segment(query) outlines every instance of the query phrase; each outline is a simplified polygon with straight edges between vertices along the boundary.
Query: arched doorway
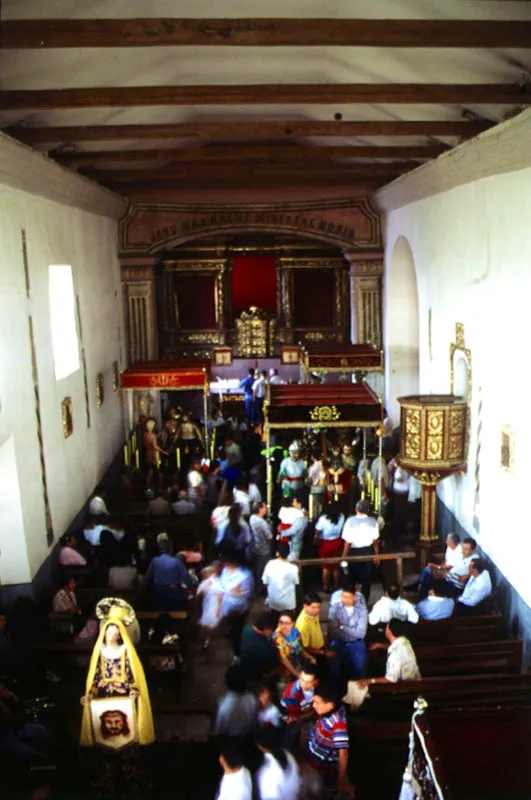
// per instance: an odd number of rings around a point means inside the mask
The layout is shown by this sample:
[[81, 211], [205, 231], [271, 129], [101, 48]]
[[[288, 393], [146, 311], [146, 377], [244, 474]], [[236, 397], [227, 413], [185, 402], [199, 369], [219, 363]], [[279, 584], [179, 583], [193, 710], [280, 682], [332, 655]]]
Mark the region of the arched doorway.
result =
[[384, 339], [386, 382], [386, 406], [394, 422], [398, 424], [400, 413], [397, 398], [404, 395], [416, 394], [419, 390], [419, 312], [417, 280], [413, 254], [409, 243], [405, 237], [399, 236], [396, 240], [390, 255], [386, 259], [386, 266], [384, 286]]

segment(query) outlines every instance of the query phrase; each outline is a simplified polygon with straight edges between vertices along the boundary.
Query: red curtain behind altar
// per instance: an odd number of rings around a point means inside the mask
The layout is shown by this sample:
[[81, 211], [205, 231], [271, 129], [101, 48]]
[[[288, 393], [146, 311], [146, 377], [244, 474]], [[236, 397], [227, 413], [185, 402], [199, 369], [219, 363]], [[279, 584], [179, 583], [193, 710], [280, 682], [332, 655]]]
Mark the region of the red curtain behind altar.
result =
[[236, 256], [233, 263], [232, 274], [232, 307], [235, 315], [253, 305], [270, 312], [276, 312], [277, 283], [275, 259], [271, 256]]
[[178, 306], [180, 327], [184, 330], [192, 330], [211, 329], [216, 327], [215, 306], [215, 276], [180, 276], [177, 283]]
[[327, 269], [310, 269], [293, 269], [293, 328], [320, 328], [333, 327], [334, 321], [334, 306], [335, 302], [334, 291], [335, 276], [333, 270]]

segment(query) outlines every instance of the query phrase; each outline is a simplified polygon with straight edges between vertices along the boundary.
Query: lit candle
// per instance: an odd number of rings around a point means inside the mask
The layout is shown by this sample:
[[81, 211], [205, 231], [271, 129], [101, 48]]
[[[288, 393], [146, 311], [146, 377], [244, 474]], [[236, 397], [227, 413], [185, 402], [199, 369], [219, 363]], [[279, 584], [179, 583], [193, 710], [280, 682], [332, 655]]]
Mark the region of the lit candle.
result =
[[314, 510], [314, 497], [310, 492], [309, 499], [309, 516], [310, 520], [313, 520]]
[[135, 457], [136, 469], [139, 470], [140, 468], [140, 461], [139, 452], [137, 449], [135, 453]]
[[127, 466], [129, 463], [129, 452], [127, 444], [125, 445], [124, 446], [124, 464]]
[[376, 511], [377, 512], [378, 512], [379, 506], [379, 490], [376, 486], [375, 491], [374, 507]]
[[178, 469], [180, 470], [181, 466], [181, 458], [180, 449], [181, 448], [177, 447], [176, 452], [176, 464]]
[[159, 469], [161, 464], [160, 454], [157, 450], [156, 453], [156, 465], [157, 469]]

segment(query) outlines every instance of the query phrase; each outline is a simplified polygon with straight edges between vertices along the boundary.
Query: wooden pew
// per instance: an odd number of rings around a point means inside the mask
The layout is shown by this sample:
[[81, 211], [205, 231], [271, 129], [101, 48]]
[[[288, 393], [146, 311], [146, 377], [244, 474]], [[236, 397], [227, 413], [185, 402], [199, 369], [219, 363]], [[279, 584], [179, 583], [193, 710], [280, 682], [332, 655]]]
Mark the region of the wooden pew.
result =
[[[183, 678], [183, 670], [185, 654], [180, 644], [171, 644], [165, 645], [148, 642], [140, 642], [135, 648], [143, 664], [146, 675], [155, 681], [158, 676], [162, 680], [170, 674], [173, 679], [173, 689], [177, 702], [180, 696]], [[66, 666], [64, 656], [68, 657], [68, 668], [76, 670], [86, 670], [86, 665], [78, 656], [86, 656], [87, 662], [93, 650], [93, 644], [68, 641], [48, 641], [34, 644], [33, 648], [36, 658], [44, 657], [47, 666], [50, 658], [60, 656], [62, 665]], [[151, 658], [162, 655], [167, 656], [173, 655], [176, 659], [176, 669], [170, 673], [158, 673], [151, 663]], [[183, 663], [179, 663], [182, 656]]]
[[[503, 639], [498, 641], [476, 642], [415, 647], [415, 650], [420, 671], [423, 677], [447, 676], [472, 675], [500, 673], [508, 674], [521, 672], [523, 642], [519, 639]], [[376, 676], [385, 674], [386, 651], [382, 650], [369, 652], [369, 674]]]
[[361, 719], [383, 722], [410, 719], [414, 701], [418, 695], [424, 696], [432, 707], [437, 708], [509, 705], [525, 704], [531, 701], [531, 674], [501, 674], [436, 677], [427, 677], [417, 681], [405, 681], [394, 684], [386, 683], [370, 686], [370, 695], [359, 711], [352, 715], [356, 720]]
[[[503, 616], [497, 612], [489, 614], [480, 614], [468, 617], [452, 617], [446, 620], [432, 621], [420, 620], [416, 625], [408, 625], [406, 635], [415, 647], [424, 645], [449, 644], [457, 644], [475, 641], [491, 641], [503, 638]], [[385, 624], [374, 626], [368, 626], [367, 639], [368, 643], [380, 641], [385, 642]]]

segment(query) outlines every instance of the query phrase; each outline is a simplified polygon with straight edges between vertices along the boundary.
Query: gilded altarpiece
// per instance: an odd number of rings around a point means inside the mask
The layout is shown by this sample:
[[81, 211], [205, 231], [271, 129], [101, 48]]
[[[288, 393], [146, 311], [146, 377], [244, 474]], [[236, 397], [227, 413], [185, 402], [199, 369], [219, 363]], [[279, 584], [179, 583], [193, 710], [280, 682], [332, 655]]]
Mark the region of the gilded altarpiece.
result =
[[350, 304], [348, 274], [348, 263], [342, 258], [309, 258], [279, 255], [277, 271], [277, 330], [276, 337], [278, 345], [350, 342]]
[[163, 261], [157, 270], [157, 303], [158, 313], [159, 347], [161, 357], [167, 356], [198, 357], [212, 356], [214, 347], [225, 346], [227, 339], [226, 316], [228, 295], [227, 288], [228, 275], [226, 259], [201, 259], [184, 261], [170, 260]]

